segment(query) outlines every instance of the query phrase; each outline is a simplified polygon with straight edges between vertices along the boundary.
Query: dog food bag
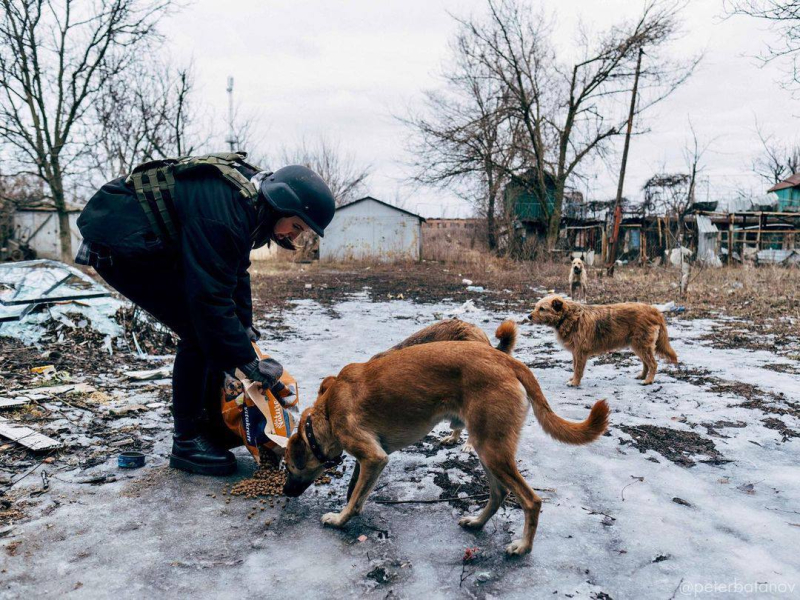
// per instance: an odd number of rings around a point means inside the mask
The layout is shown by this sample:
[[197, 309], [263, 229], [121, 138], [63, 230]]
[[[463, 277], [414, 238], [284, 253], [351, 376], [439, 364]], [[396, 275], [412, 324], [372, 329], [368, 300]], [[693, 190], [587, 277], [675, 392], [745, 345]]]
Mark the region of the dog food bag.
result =
[[[222, 392], [221, 405], [222, 416], [227, 427], [237, 435], [259, 464], [267, 457], [262, 453], [269, 452], [277, 456], [282, 456], [289, 438], [296, 427], [298, 397], [297, 384], [294, 378], [285, 371], [280, 379], [282, 386], [278, 386], [273, 390], [262, 390], [259, 383], [248, 380], [238, 369], [235, 377], [226, 374]], [[254, 346], [260, 359], [269, 357]]]

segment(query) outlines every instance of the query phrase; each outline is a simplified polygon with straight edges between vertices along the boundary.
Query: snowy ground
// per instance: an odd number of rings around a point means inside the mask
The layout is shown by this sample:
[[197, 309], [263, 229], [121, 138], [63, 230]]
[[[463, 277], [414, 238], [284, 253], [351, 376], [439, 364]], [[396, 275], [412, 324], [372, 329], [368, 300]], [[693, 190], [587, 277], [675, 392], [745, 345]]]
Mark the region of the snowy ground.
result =
[[[291, 595], [305, 598], [374, 597], [632, 598], [735, 597], [754, 590], [764, 597], [800, 596], [800, 447], [798, 413], [800, 406], [800, 363], [768, 353], [714, 348], [714, 321], [671, 320], [670, 333], [682, 364], [676, 367], [662, 365], [654, 386], [642, 388], [634, 378], [641, 366], [628, 352], [590, 361], [581, 389], [566, 387], [571, 361], [547, 329], [523, 325], [516, 356], [532, 366], [552, 406], [565, 418], [583, 419], [594, 400], [606, 397], [612, 408], [610, 434], [588, 447], [570, 448], [547, 438], [529, 415], [517, 457], [524, 476], [545, 500], [532, 555], [508, 560], [502, 550], [522, 530], [522, 511], [506, 505], [478, 535], [457, 527], [458, 518], [483, 503], [472, 499], [435, 503], [378, 504], [375, 500], [429, 500], [478, 494], [484, 477], [474, 457], [453, 448], [438, 448], [430, 436], [421, 444], [393, 456], [363, 514], [341, 531], [321, 527], [321, 514], [341, 507], [352, 463], [348, 458], [346, 477], [247, 519], [256, 501], [235, 498], [228, 505], [220, 494], [223, 481], [169, 471], [166, 465], [168, 432], [166, 427], [146, 468], [127, 476], [109, 462], [89, 472], [61, 474], [27, 522], [15, 526], [0, 559], [0, 596], [8, 597], [144, 598], [231, 598]], [[454, 304], [417, 305], [404, 301], [371, 303], [358, 296], [328, 308], [303, 300], [282, 315], [286, 329], [261, 343], [299, 379], [302, 404], [310, 404], [320, 380], [350, 362], [362, 361], [442, 316], [455, 315], [478, 324], [490, 334], [503, 318], [524, 315], [491, 313]], [[114, 472], [119, 480], [96, 487], [74, 482], [95, 472]], [[252, 460], [241, 454], [239, 477], [252, 471]], [[477, 558], [465, 564], [461, 560], [467, 547], [478, 547]], [[35, 473], [17, 486], [37, 485]]]

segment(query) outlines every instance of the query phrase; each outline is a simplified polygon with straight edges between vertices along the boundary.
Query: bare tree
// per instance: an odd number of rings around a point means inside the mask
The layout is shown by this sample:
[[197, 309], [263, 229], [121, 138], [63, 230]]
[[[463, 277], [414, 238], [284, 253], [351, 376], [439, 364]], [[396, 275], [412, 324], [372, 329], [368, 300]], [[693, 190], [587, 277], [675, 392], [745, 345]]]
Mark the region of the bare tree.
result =
[[768, 44], [761, 58], [764, 63], [784, 60], [788, 61], [789, 67], [787, 86], [796, 88], [800, 83], [800, 0], [726, 0], [725, 3], [728, 14], [735, 15], [744, 15], [767, 21], [771, 26], [776, 44]]
[[362, 166], [358, 164], [353, 154], [342, 150], [340, 143], [321, 136], [311, 140], [304, 138], [294, 147], [284, 147], [281, 152], [280, 160], [284, 165], [295, 164], [303, 165], [315, 171], [328, 185], [336, 200], [337, 206], [350, 202], [363, 192], [371, 171], [370, 165]]
[[95, 130], [96, 142], [89, 150], [93, 166], [105, 175], [107, 179], [126, 174], [138, 163], [154, 159], [190, 155], [207, 142], [210, 134], [197, 131], [197, 116], [193, 101], [194, 81], [192, 66], [174, 69], [166, 64], [162, 64], [154, 57], [146, 57], [126, 70], [123, 76], [108, 82], [92, 104], [92, 126]]
[[61, 254], [64, 260], [72, 260], [69, 223], [66, 208], [65, 180], [77, 160], [83, 156], [91, 140], [87, 132], [87, 113], [107, 84], [126, 70], [145, 46], [158, 37], [156, 25], [169, 8], [171, 0], [109, 0], [92, 4], [73, 0], [0, 0], [0, 93], [3, 97], [0, 107], [0, 141], [20, 167], [19, 172], [35, 175], [46, 183], [59, 217]]
[[684, 244], [684, 221], [696, 200], [698, 186], [705, 168], [704, 156], [716, 139], [704, 142], [699, 138], [690, 119], [689, 124], [690, 136], [685, 145], [683, 154], [686, 171], [677, 173], [659, 173], [650, 178], [643, 187], [645, 202], [644, 211], [662, 213], [674, 220], [674, 228], [671, 235], [678, 247]]
[[[364, 192], [371, 169], [370, 165], [360, 167], [353, 154], [342, 150], [339, 143], [321, 136], [310, 140], [303, 138], [295, 147], [284, 147], [281, 152], [279, 161], [284, 165], [299, 164], [314, 170], [327, 184], [333, 193], [337, 207], [354, 200]], [[320, 238], [314, 233], [308, 230], [294, 241], [300, 258], [312, 258], [318, 251]]]
[[475, 59], [475, 52], [470, 46], [475, 44], [475, 39], [463, 24], [451, 45], [451, 63], [443, 71], [444, 90], [426, 92], [423, 111], [398, 119], [412, 130], [413, 136], [408, 145], [414, 171], [413, 179], [419, 183], [440, 187], [461, 186], [465, 194], [472, 197], [479, 214], [486, 217], [488, 245], [493, 251], [497, 246], [497, 225], [498, 209], [502, 209], [502, 193], [514, 164], [516, 142], [514, 138], [519, 132], [518, 123], [509, 117], [504, 96], [504, 89], [480, 61]]
[[753, 160], [752, 169], [764, 182], [771, 186], [780, 182], [794, 174], [800, 172], [800, 143], [786, 143], [775, 140], [775, 136], [766, 134], [757, 126], [757, 132], [763, 148], [762, 152]]
[[621, 107], [629, 94], [640, 49], [646, 53], [639, 86], [643, 93], [636, 108], [637, 116], [668, 96], [691, 75], [700, 57], [694, 57], [684, 61], [671, 60], [660, 52], [679, 35], [679, 14], [683, 4], [660, 1], [648, 2], [637, 20], [621, 23], [596, 37], [583, 30], [578, 32], [579, 60], [571, 64], [559, 60], [551, 40], [552, 32], [545, 19], [518, 0], [489, 0], [489, 18], [458, 20], [475, 42], [467, 46], [471, 59], [477, 61], [504, 90], [505, 107], [511, 118], [518, 121], [524, 134], [521, 145], [516, 149], [528, 174], [530, 192], [537, 198], [547, 219], [547, 240], [549, 249], [554, 246], [558, 235], [565, 192], [569, 181], [583, 161], [594, 156], [603, 156], [609, 151], [611, 140], [622, 132], [628, 116]]

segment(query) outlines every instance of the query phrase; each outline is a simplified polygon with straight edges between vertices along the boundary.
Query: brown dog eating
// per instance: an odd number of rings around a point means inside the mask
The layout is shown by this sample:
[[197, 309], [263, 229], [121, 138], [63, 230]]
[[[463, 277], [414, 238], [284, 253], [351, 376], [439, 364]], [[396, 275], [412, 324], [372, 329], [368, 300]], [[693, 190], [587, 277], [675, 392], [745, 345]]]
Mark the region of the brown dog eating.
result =
[[[386, 351], [373, 356], [371, 360], [382, 357], [393, 351], [416, 345], [440, 341], [469, 341], [482, 342], [490, 346], [490, 341], [484, 331], [475, 325], [458, 319], [446, 319], [433, 324], [422, 329]], [[517, 327], [513, 321], [509, 320], [502, 322], [494, 334], [498, 341], [497, 349], [510, 355], [516, 343]], [[444, 445], [454, 445], [459, 442], [464, 427], [464, 423], [454, 418], [450, 424], [452, 430], [451, 434], [439, 441]], [[472, 445], [467, 441], [462, 449], [467, 452], [472, 451]]]
[[587, 359], [593, 356], [629, 346], [644, 364], [638, 379], [643, 379], [645, 385], [652, 384], [657, 370], [656, 353], [677, 364], [678, 359], [669, 342], [665, 319], [655, 307], [640, 303], [625, 303], [605, 305], [587, 305], [574, 302], [557, 295], [550, 295], [540, 300], [528, 317], [532, 323], [548, 325], [555, 329], [558, 341], [573, 354], [573, 376], [567, 385], [576, 386], [580, 385]]
[[530, 403], [543, 430], [558, 441], [571, 444], [586, 444], [596, 439], [606, 430], [609, 410], [605, 400], [595, 403], [588, 418], [580, 423], [567, 421], [555, 414], [548, 404], [534, 376], [524, 364], [483, 342], [457, 342], [433, 342], [400, 349], [368, 362], [348, 365], [336, 376], [323, 380], [315, 405], [303, 412], [297, 432], [290, 439], [286, 451], [287, 481], [283, 492], [289, 496], [299, 496], [329, 465], [337, 463], [344, 451], [355, 457], [358, 465], [345, 508], [340, 513], [327, 513], [322, 518], [323, 524], [340, 527], [362, 511], [366, 499], [388, 461], [388, 455], [420, 440], [442, 420], [456, 418], [467, 424], [472, 442], [486, 472], [490, 487], [490, 498], [484, 510], [477, 516], [461, 518], [462, 527], [480, 529], [494, 514], [512, 491], [524, 511], [525, 525], [522, 538], [512, 542], [506, 549], [509, 554], [523, 554], [531, 551], [542, 501], [519, 474], [515, 458], [518, 439]]

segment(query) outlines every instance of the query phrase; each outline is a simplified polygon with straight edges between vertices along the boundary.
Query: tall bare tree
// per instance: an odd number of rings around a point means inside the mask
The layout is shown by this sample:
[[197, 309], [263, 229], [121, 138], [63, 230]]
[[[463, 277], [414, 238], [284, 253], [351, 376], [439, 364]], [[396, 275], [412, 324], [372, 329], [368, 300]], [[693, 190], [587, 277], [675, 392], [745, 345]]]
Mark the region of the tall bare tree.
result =
[[745, 15], [765, 21], [770, 24], [774, 34], [774, 43], [768, 44], [761, 58], [766, 63], [784, 60], [788, 62], [788, 77], [787, 86], [796, 89], [800, 86], [800, 0], [726, 0], [725, 4], [729, 15]]
[[674, 228], [672, 232], [672, 236], [677, 246], [682, 246], [684, 239], [684, 220], [697, 198], [697, 191], [705, 168], [704, 157], [716, 139], [701, 141], [690, 119], [689, 124], [690, 135], [683, 150], [685, 171], [676, 173], [661, 172], [655, 175], [648, 180], [643, 187], [645, 202], [644, 210], [664, 214], [674, 219]]
[[[337, 207], [354, 200], [365, 191], [367, 183], [372, 167], [360, 165], [353, 154], [342, 149], [340, 143], [321, 136], [310, 139], [303, 137], [296, 146], [284, 146], [277, 161], [282, 165], [299, 164], [312, 169], [327, 183], [334, 196]], [[296, 239], [294, 243], [299, 251], [297, 255], [303, 258], [311, 258], [318, 252], [319, 237], [311, 231], [307, 231]]]
[[208, 133], [198, 132], [198, 119], [193, 101], [194, 79], [191, 66], [175, 69], [151, 56], [147, 56], [133, 65], [120, 77], [108, 82], [92, 104], [92, 127], [96, 142], [88, 151], [91, 156], [93, 166], [108, 179], [128, 173], [137, 163], [160, 158], [189, 155], [208, 142]]
[[514, 166], [516, 142], [514, 138], [519, 132], [519, 125], [508, 114], [503, 88], [485, 67], [474, 58], [475, 52], [470, 47], [476, 40], [463, 25], [451, 44], [451, 61], [441, 74], [445, 89], [425, 92], [423, 110], [398, 119], [412, 130], [412, 136], [408, 145], [414, 171], [412, 178], [419, 183], [441, 187], [460, 186], [465, 194], [472, 198], [479, 214], [486, 217], [489, 249], [497, 248], [497, 217], [502, 205], [502, 193]]
[[767, 184], [771, 186], [784, 180], [794, 174], [800, 172], [800, 143], [787, 143], [780, 140], [776, 140], [774, 135], [764, 133], [761, 128], [757, 127], [758, 135], [762, 145], [762, 152], [753, 160], [752, 167], [753, 172], [757, 175]]
[[672, 60], [661, 52], [679, 35], [681, 4], [656, 0], [645, 5], [638, 19], [620, 23], [596, 36], [582, 29], [578, 33], [579, 59], [573, 62], [560, 60], [551, 39], [553, 34], [546, 18], [532, 10], [520, 0], [488, 0], [489, 14], [485, 19], [459, 19], [461, 24], [474, 43], [468, 45], [471, 59], [477, 61], [504, 90], [505, 109], [522, 127], [524, 143], [517, 150], [523, 159], [532, 193], [538, 200], [547, 219], [547, 243], [552, 249], [558, 236], [565, 192], [570, 179], [585, 160], [608, 153], [611, 140], [621, 133], [627, 120], [624, 99], [629, 95], [639, 49], [644, 50], [645, 59], [639, 84], [642, 94], [636, 108], [637, 116], [668, 96], [691, 75], [700, 56], [684, 60]]
[[371, 167], [360, 165], [353, 154], [342, 149], [339, 142], [321, 136], [312, 139], [302, 138], [296, 146], [282, 148], [280, 155], [281, 164], [300, 164], [312, 169], [327, 183], [335, 198], [338, 206], [351, 201], [364, 192], [366, 183], [371, 172]]
[[86, 122], [92, 103], [110, 82], [127, 69], [144, 47], [158, 37], [156, 27], [160, 19], [169, 10], [170, 0], [105, 0], [92, 3], [73, 0], [0, 0], [0, 127], [0, 142], [20, 167], [19, 172], [33, 174], [45, 182], [59, 217], [61, 255], [64, 260], [71, 260], [71, 240], [66, 202], [65, 181], [78, 158], [84, 155], [91, 141]]

